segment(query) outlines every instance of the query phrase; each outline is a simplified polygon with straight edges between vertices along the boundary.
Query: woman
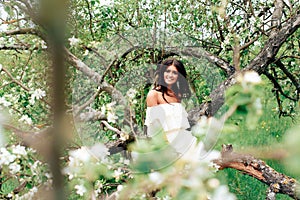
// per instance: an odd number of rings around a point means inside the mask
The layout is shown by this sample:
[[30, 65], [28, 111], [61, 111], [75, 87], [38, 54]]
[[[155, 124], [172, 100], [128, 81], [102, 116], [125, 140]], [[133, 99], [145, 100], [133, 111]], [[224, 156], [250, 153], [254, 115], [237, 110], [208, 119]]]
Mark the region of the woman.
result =
[[182, 98], [187, 98], [191, 95], [186, 78], [187, 74], [183, 64], [179, 61], [175, 59], [167, 59], [159, 65], [153, 89], [149, 91], [146, 101], [147, 105], [145, 125], [147, 126], [147, 133], [149, 137], [154, 137], [163, 131], [166, 140], [175, 151], [180, 155], [184, 154], [196, 144], [196, 138], [187, 130], [190, 126], [187, 117], [187, 113], [181, 103]]

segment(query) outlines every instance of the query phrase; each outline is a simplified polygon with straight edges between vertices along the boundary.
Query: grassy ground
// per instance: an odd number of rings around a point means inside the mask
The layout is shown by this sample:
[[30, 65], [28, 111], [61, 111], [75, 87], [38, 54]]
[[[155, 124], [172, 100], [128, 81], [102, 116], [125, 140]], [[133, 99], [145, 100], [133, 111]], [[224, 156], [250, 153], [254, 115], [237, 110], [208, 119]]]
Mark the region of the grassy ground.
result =
[[[275, 109], [276, 105], [276, 101], [270, 92], [267, 91], [263, 98], [263, 106], [264, 112], [259, 121], [255, 130], [250, 130], [246, 127], [244, 117], [236, 114], [231, 117], [228, 121], [228, 124], [234, 124], [236, 129], [236, 130], [230, 133], [223, 133], [219, 139], [216, 148], [220, 149], [222, 144], [232, 144], [235, 152], [251, 152], [266, 162], [270, 166], [276, 170], [287, 175], [292, 176], [292, 173], [284, 166], [280, 160], [268, 159], [268, 154], [265, 152], [276, 152], [278, 146], [282, 141], [287, 129], [296, 123], [289, 117], [283, 117], [279, 118], [278, 114]], [[235, 193], [238, 200], [265, 199], [266, 195], [267, 185], [266, 185], [251, 177], [243, 174], [233, 169], [227, 169], [222, 171], [219, 171], [217, 176], [223, 181], [228, 183], [231, 192]], [[286, 200], [293, 199], [285, 195], [277, 195], [275, 199]], [[293, 177], [299, 181], [300, 177]]]

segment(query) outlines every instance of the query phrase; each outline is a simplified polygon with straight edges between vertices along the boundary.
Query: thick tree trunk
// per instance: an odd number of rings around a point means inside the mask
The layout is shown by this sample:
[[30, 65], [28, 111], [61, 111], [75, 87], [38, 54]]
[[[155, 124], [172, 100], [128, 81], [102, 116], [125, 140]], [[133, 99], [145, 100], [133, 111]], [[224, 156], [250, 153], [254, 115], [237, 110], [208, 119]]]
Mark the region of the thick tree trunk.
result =
[[296, 192], [296, 187], [298, 184], [296, 180], [290, 177], [278, 172], [266, 164], [265, 162], [250, 155], [245, 154], [241, 154], [233, 152], [233, 148], [232, 145], [223, 145], [222, 147], [221, 158], [213, 161], [213, 163], [217, 165], [219, 170], [222, 170], [226, 168], [231, 168], [236, 169], [255, 178], [269, 186], [266, 199], [275, 199], [275, 194], [278, 193], [285, 194], [295, 199], [300, 199], [299, 195]]

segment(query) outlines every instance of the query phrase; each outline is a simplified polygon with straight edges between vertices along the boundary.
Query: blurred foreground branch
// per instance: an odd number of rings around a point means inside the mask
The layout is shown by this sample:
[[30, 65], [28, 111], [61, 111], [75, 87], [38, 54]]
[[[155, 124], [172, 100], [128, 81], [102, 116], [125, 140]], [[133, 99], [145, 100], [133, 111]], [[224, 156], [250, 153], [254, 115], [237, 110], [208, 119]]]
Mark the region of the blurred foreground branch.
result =
[[223, 145], [222, 147], [221, 158], [213, 161], [219, 168], [219, 170], [224, 170], [222, 169], [229, 168], [236, 169], [248, 175], [253, 177], [266, 184], [270, 186], [268, 187], [266, 200], [275, 200], [276, 193], [279, 193], [287, 195], [295, 199], [300, 200], [299, 196], [297, 196], [296, 191], [298, 183], [295, 179], [283, 174], [278, 172], [269, 166], [263, 161], [252, 156], [248, 154], [242, 154], [233, 152], [233, 148], [232, 145]]

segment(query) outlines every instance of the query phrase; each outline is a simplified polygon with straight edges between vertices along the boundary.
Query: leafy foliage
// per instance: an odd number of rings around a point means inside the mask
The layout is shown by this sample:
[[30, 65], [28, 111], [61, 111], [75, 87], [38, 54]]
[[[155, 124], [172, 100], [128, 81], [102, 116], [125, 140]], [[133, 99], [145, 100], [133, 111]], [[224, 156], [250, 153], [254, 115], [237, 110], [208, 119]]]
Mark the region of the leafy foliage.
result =
[[[275, 32], [299, 12], [299, 0], [287, 0], [280, 11], [281, 16], [275, 15], [278, 1], [222, 1], [218, 0], [204, 1], [179, 0], [171, 1], [134, 1], [70, 0], [69, 5], [65, 43], [68, 66], [67, 74], [66, 105], [68, 109], [67, 115], [72, 115], [73, 127], [69, 127], [67, 132], [75, 132], [65, 148], [65, 154], [62, 161], [64, 168], [64, 177], [70, 192], [70, 199], [83, 199], [102, 198], [106, 194], [114, 194], [122, 198], [143, 199], [153, 197], [160, 199], [205, 199], [208, 195], [213, 199], [228, 197], [233, 199], [232, 191], [240, 199], [257, 198], [257, 194], [264, 195], [259, 185], [251, 179], [240, 176], [231, 170], [222, 175], [216, 175], [207, 164], [189, 157], [173, 163], [161, 171], [146, 173], [135, 173], [140, 169], [144, 170], [162, 160], [167, 161], [171, 157], [168, 153], [164, 155], [153, 154], [153, 160], [141, 159], [132, 166], [132, 159], [126, 150], [114, 155], [108, 155], [107, 148], [101, 145], [121, 141], [126, 142], [132, 137], [139, 138], [140, 142], [130, 146], [137, 154], [161, 149], [165, 144], [161, 138], [150, 142], [144, 140], [145, 103], [146, 95], [151, 88], [158, 62], [170, 56], [181, 59], [187, 68], [188, 78], [193, 94], [192, 98], [183, 102], [188, 110], [210, 102], [213, 91], [232, 74], [248, 67]], [[40, 1], [32, 0], [19, 0], [13, 1], [3, 0], [0, 4], [1, 16], [0, 33], [0, 108], [6, 119], [0, 121], [6, 129], [6, 141], [1, 135], [0, 198], [29, 199], [40, 192], [49, 189], [52, 178], [42, 152], [23, 146], [25, 136], [43, 135], [52, 124], [51, 107], [52, 87], [50, 45], [48, 24], [41, 18]], [[288, 152], [294, 152], [286, 161], [286, 168], [290, 169], [295, 176], [299, 176], [297, 157], [298, 138], [295, 128], [286, 133], [287, 128], [293, 126], [292, 119], [297, 122], [299, 113], [299, 28], [285, 40], [277, 54], [269, 61], [268, 66], [260, 71], [262, 75], [252, 74], [248, 78], [242, 75], [236, 79], [237, 83], [226, 91], [226, 104], [223, 110], [231, 109], [235, 111], [225, 123], [215, 148], [218, 149], [221, 143], [231, 143], [243, 150], [260, 147], [266, 145], [272, 149], [283, 140]], [[204, 139], [208, 121], [203, 120], [204, 126], [199, 122], [192, 131], [200, 139]], [[273, 163], [283, 170], [282, 163]], [[278, 114], [292, 118], [277, 118]], [[259, 84], [261, 78], [265, 81], [264, 85]], [[252, 193], [248, 192], [249, 188], [255, 188]]]

